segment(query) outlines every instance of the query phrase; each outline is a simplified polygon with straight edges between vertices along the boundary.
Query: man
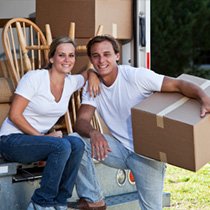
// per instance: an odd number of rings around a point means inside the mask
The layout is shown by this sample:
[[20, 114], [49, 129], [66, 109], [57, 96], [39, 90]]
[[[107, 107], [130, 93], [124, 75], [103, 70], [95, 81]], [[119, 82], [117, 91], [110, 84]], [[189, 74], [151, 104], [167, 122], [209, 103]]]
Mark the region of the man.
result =
[[[73, 207], [80, 209], [99, 210], [106, 209], [99, 185], [96, 179], [94, 165], [92, 161], [92, 157], [111, 167], [126, 169], [130, 169], [134, 175], [139, 198], [139, 203], [142, 210], [158, 210], [162, 209], [162, 197], [164, 180], [165, 164], [161, 162], [138, 155], [133, 151], [133, 143], [131, 119], [131, 108], [149, 96], [155, 91], [166, 92], [179, 92], [188, 97], [195, 98], [201, 101], [201, 117], [205, 116], [206, 112], [210, 112], [210, 98], [206, 95], [202, 89], [192, 83], [158, 74], [150, 70], [142, 68], [136, 68], [126, 65], [118, 65], [117, 62], [120, 57], [118, 44], [114, 38], [110, 36], [105, 35], [101, 36], [97, 36], [90, 40], [87, 46], [87, 52], [91, 62], [101, 79], [101, 94], [92, 99], [84, 90], [82, 104], [79, 111], [75, 127], [75, 129], [80, 135], [85, 137], [86, 149], [78, 175], [76, 188], [80, 199]], [[92, 127], [90, 122], [94, 114], [95, 108], [97, 110], [109, 128], [111, 135], [103, 135]]]

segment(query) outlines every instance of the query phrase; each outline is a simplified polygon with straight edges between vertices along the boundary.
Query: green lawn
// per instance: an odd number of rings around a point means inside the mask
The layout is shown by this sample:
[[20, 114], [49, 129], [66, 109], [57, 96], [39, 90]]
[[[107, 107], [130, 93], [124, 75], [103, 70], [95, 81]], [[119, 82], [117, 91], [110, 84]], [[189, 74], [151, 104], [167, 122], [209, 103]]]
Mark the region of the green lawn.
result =
[[208, 164], [207, 164], [198, 171], [197, 172], [193, 172], [183, 169], [174, 166], [168, 165], [166, 173], [164, 191], [166, 192], [170, 192], [171, 194], [171, 207], [169, 208], [164, 208], [164, 210], [171, 210], [173, 209], [186, 210], [190, 209], [195, 210], [210, 210], [210, 163]]

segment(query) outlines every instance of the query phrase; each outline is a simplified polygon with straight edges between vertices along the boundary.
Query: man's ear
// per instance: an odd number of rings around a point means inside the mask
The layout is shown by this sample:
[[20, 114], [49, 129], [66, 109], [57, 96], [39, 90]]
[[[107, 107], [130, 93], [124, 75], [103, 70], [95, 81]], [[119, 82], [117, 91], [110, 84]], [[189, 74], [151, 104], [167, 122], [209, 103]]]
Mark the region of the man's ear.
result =
[[120, 53], [116, 53], [116, 61], [119, 62], [120, 58]]

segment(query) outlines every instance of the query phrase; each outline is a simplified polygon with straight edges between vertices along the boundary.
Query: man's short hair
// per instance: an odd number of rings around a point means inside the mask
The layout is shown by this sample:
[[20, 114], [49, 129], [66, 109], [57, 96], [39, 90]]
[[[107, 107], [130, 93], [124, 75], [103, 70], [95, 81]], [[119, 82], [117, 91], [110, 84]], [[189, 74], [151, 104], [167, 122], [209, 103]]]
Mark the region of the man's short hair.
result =
[[111, 43], [113, 47], [115, 54], [119, 53], [120, 51], [119, 43], [118, 42], [113, 36], [109, 35], [98, 35], [94, 37], [87, 43], [87, 54], [90, 58], [91, 56], [91, 50], [92, 46], [96, 43], [101, 43], [99, 42], [107, 41]]

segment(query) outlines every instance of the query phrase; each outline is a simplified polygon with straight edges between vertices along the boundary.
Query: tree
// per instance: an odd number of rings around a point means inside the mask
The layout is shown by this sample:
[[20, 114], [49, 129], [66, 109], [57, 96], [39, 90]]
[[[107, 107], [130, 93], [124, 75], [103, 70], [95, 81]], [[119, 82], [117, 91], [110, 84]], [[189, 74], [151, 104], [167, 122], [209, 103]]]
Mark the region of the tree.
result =
[[[196, 55], [196, 49], [201, 48], [206, 48], [210, 49], [210, 44], [207, 45], [207, 41], [203, 41], [209, 36], [210, 29], [209, 25], [210, 17], [210, 0], [199, 0], [201, 1], [193, 0], [163, 0], [159, 1], [152, 1], [151, 14], [151, 20], [152, 28], [151, 26], [152, 63], [152, 67], [156, 72], [171, 76], [177, 76], [184, 72], [187, 69], [192, 68], [193, 60]], [[203, 15], [204, 13], [206, 17]]]

